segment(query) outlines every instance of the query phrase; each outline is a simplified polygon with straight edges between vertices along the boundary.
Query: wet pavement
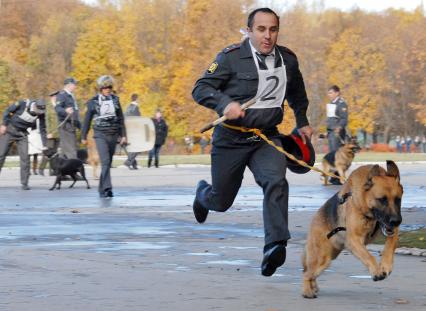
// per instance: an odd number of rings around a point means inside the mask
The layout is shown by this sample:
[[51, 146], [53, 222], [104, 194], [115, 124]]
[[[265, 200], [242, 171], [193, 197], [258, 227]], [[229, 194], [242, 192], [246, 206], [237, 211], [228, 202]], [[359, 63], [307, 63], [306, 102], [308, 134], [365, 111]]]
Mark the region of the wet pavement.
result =
[[[307, 229], [314, 211], [337, 190], [337, 186], [323, 187], [315, 172], [302, 176], [289, 173], [290, 193], [290, 226], [292, 234], [286, 264], [271, 278], [261, 277], [259, 268], [263, 244], [263, 228], [261, 216], [262, 195], [249, 171], [233, 207], [226, 213], [211, 213], [203, 226], [195, 223], [192, 213], [193, 187], [200, 178], [209, 178], [209, 166], [131, 170], [121, 168], [113, 169], [114, 199], [100, 199], [96, 193], [97, 180], [90, 179], [92, 189], [87, 190], [81, 181], [72, 189], [64, 188], [58, 191], [47, 191], [53, 182], [53, 177], [32, 176], [30, 181], [31, 191], [19, 191], [18, 169], [4, 169], [0, 177], [0, 270], [5, 281], [0, 284], [0, 310], [135, 310], [289, 310], [313, 308], [317, 310], [361, 310], [370, 309], [393, 310], [418, 310], [426, 307], [425, 284], [425, 258], [396, 255], [394, 271], [389, 279], [381, 282], [372, 282], [364, 266], [349, 253], [343, 253], [320, 278], [320, 297], [313, 301], [300, 297], [302, 275], [300, 260]], [[424, 165], [409, 164], [400, 166], [404, 188], [403, 209], [403, 230], [426, 226], [426, 193]]]

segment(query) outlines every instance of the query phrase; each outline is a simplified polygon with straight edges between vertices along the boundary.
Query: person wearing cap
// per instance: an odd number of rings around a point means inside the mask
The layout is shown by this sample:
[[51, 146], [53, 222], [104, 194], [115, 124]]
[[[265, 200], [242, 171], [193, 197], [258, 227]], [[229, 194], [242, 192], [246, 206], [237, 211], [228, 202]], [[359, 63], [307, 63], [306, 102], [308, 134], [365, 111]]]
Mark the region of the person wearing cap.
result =
[[56, 96], [56, 101], [55, 110], [57, 114], [59, 127], [58, 129], [60, 141], [61, 154], [70, 159], [73, 158], [77, 158], [77, 132], [76, 130], [81, 128], [81, 124], [79, 118], [79, 109], [74, 93], [76, 88], [77, 82], [74, 78], [70, 77], [64, 80], [64, 87]]
[[154, 159], [154, 164], [157, 169], [159, 166], [159, 156], [161, 148], [164, 144], [166, 140], [168, 133], [168, 126], [166, 122], [162, 116], [161, 110], [157, 108], [155, 115], [152, 119], [155, 129], [155, 141], [153, 149], [150, 150], [148, 156], [148, 168], [151, 168], [153, 157]]
[[[125, 113], [125, 117], [130, 116], [141, 116], [141, 114], [139, 110], [138, 95], [139, 94], [132, 94], [131, 97], [131, 102], [128, 106]], [[128, 157], [124, 163], [125, 167], [126, 166], [130, 169], [138, 169], [136, 158], [139, 153], [135, 152], [128, 152]]]
[[113, 195], [110, 170], [117, 141], [122, 145], [126, 143], [126, 130], [124, 122], [124, 118], [119, 98], [113, 92], [113, 78], [107, 75], [103, 75], [97, 79], [97, 88], [99, 92], [86, 103], [87, 109], [84, 120], [81, 135], [83, 145], [87, 143], [87, 135], [93, 119], [94, 137], [101, 163], [101, 174], [98, 188], [100, 198], [111, 198]]
[[24, 190], [30, 190], [28, 184], [30, 173], [30, 158], [28, 152], [28, 129], [34, 130], [37, 125], [37, 120], [39, 120], [39, 128], [41, 135], [43, 150], [47, 149], [46, 146], [46, 130], [45, 111], [46, 107], [44, 101], [41, 99], [35, 100], [28, 99], [24, 100], [20, 100], [8, 107], [3, 114], [3, 123], [0, 127], [0, 171], [3, 166], [7, 155], [13, 143], [16, 143], [20, 160], [20, 176], [22, 188]]
[[[259, 137], [249, 132], [244, 132], [244, 128], [258, 129], [278, 146], [283, 145], [276, 126], [282, 122], [284, 113], [283, 102], [287, 100], [295, 115], [298, 133], [303, 141], [309, 140], [312, 134], [306, 114], [308, 101], [303, 80], [296, 55], [287, 48], [276, 44], [279, 30], [279, 18], [275, 12], [268, 8], [259, 8], [250, 13], [247, 24], [248, 37], [241, 43], [232, 45], [222, 50], [204, 74], [195, 84], [192, 94], [196, 102], [215, 111], [221, 116], [225, 116], [227, 121], [214, 128], [211, 158], [212, 186], [202, 179], [197, 185], [193, 208], [195, 218], [200, 224], [205, 221], [210, 210], [224, 212], [231, 207], [241, 185], [246, 167], [251, 170], [258, 185], [262, 187], [264, 195], [263, 206], [264, 231], [265, 235], [261, 273], [265, 276], [270, 276], [285, 262], [287, 241], [290, 237], [288, 226], [288, 184], [286, 178], [287, 158]], [[241, 109], [241, 104], [254, 98], [256, 103], [245, 111]]]

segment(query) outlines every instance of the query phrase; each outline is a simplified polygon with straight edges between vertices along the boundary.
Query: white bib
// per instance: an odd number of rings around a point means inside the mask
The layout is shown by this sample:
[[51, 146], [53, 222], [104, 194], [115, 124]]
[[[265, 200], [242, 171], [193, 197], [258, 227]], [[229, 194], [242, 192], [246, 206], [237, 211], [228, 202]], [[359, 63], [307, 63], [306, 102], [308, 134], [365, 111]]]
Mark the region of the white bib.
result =
[[114, 104], [112, 99], [110, 100], [102, 100], [100, 95], [99, 97], [98, 95], [98, 100], [100, 107], [99, 111], [100, 115], [96, 118], [107, 118], [116, 116], [116, 113]]
[[25, 121], [25, 122], [32, 123], [39, 117], [36, 114], [35, 116], [30, 114], [28, 111], [28, 108], [29, 110], [31, 104], [29, 100], [27, 98], [26, 103], [26, 107], [24, 111], [20, 116], [19, 114], [19, 118]]
[[282, 66], [277, 68], [269, 68], [266, 70], [260, 70], [259, 67], [258, 59], [253, 50], [252, 51], [253, 58], [255, 62], [257, 68], [258, 74], [258, 84], [257, 93], [255, 97], [256, 103], [252, 105], [249, 109], [254, 109], [275, 108], [280, 107], [281, 109], [284, 100], [286, 91], [287, 79], [285, 67], [284, 62], [281, 55], [277, 49], [275, 49], [275, 57], [280, 57], [281, 59]]
[[337, 105], [333, 103], [327, 103], [326, 108], [327, 113], [327, 117], [337, 117], [336, 114]]

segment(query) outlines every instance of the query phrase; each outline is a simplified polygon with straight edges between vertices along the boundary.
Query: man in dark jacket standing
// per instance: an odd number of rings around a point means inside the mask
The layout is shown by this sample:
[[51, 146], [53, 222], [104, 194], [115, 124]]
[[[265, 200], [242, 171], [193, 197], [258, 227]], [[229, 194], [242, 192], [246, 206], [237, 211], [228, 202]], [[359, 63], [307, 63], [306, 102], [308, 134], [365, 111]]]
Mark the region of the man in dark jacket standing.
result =
[[[131, 97], [131, 101], [132, 101], [129, 105], [125, 113], [125, 117], [132, 116], [141, 116], [141, 114], [139, 110], [138, 95], [136, 94], [132, 94]], [[128, 157], [124, 164], [126, 166], [130, 169], [138, 169], [137, 164], [136, 158], [139, 153], [137, 152], [128, 152]]]
[[77, 137], [76, 130], [81, 128], [81, 124], [79, 118], [79, 110], [77, 102], [74, 95], [74, 92], [76, 88], [77, 82], [74, 78], [71, 77], [64, 80], [64, 89], [59, 92], [56, 96], [56, 102], [55, 109], [58, 118], [61, 154], [66, 156], [68, 158], [77, 158]]
[[148, 160], [148, 168], [151, 167], [152, 163], [152, 159], [154, 158], [154, 163], [156, 168], [160, 167], [159, 166], [159, 156], [160, 150], [165, 141], [168, 134], [168, 126], [162, 116], [161, 110], [157, 109], [156, 113], [154, 118], [152, 118], [155, 128], [156, 137], [154, 146], [152, 150], [150, 150]]
[[331, 101], [327, 105], [326, 109], [327, 113], [327, 135], [329, 146], [329, 152], [335, 152], [341, 146], [345, 139], [346, 133], [345, 129], [348, 123], [348, 108], [346, 103], [340, 95], [340, 88], [336, 85], [332, 85], [328, 90], [328, 96]]
[[[203, 180], [198, 183], [193, 208], [195, 218], [200, 224], [206, 220], [209, 210], [224, 212], [231, 207], [241, 185], [245, 169], [248, 165], [258, 185], [262, 187], [264, 195], [263, 210], [265, 241], [261, 271], [263, 276], [270, 276], [285, 262], [287, 241], [290, 237], [288, 226], [288, 184], [285, 176], [287, 163], [284, 155], [252, 133], [244, 132], [244, 128], [257, 128], [277, 145], [281, 145], [276, 126], [282, 122], [284, 113], [283, 106], [285, 98], [294, 112], [298, 130], [304, 140], [310, 139], [312, 132], [306, 114], [308, 103], [303, 80], [296, 55], [286, 47], [276, 45], [279, 29], [279, 18], [276, 13], [268, 8], [260, 8], [250, 13], [247, 23], [248, 38], [240, 44], [231, 45], [218, 54], [215, 60], [200, 79], [196, 83], [192, 93], [196, 102], [227, 117], [228, 121], [214, 128], [211, 157], [212, 186]], [[256, 100], [255, 104], [245, 111], [241, 109], [241, 104], [252, 98]]]
[[126, 143], [126, 131], [124, 123], [124, 118], [121, 106], [118, 97], [112, 93], [113, 85], [113, 80], [111, 76], [105, 76], [98, 77], [97, 84], [99, 93], [87, 102], [87, 109], [81, 135], [83, 144], [87, 144], [87, 134], [90, 128], [92, 120], [94, 120], [94, 137], [96, 144], [102, 167], [98, 190], [101, 198], [108, 198], [113, 197], [110, 170], [115, 149], [118, 139], [122, 145]]
[[30, 174], [30, 158], [28, 154], [28, 128], [35, 129], [37, 125], [37, 118], [39, 121], [39, 127], [43, 145], [43, 149], [47, 149], [46, 147], [47, 137], [46, 139], [45, 104], [43, 100], [32, 100], [28, 99], [24, 100], [18, 101], [7, 108], [3, 115], [3, 123], [0, 128], [0, 171], [3, 166], [5, 159], [13, 143], [16, 142], [20, 160], [20, 174], [22, 189], [25, 190], [29, 190], [28, 182]]

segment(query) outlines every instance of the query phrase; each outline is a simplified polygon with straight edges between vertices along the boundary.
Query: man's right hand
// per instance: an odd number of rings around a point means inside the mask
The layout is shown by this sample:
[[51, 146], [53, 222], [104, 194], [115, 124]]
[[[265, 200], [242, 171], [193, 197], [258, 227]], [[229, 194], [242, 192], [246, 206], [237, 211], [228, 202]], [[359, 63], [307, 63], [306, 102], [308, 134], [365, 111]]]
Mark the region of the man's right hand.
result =
[[241, 106], [239, 102], [233, 101], [226, 106], [224, 110], [224, 115], [228, 120], [232, 120], [244, 117], [245, 115], [245, 111], [241, 109]]
[[7, 126], [3, 125], [1, 125], [0, 128], [0, 135], [4, 135], [5, 134], [7, 130]]
[[69, 107], [65, 109], [65, 112], [68, 114], [72, 114], [74, 111], [75, 110], [71, 107]]
[[82, 139], [81, 142], [83, 145], [87, 145], [87, 140]]

